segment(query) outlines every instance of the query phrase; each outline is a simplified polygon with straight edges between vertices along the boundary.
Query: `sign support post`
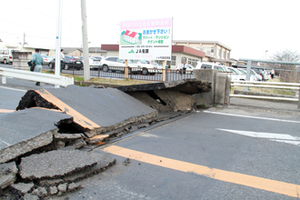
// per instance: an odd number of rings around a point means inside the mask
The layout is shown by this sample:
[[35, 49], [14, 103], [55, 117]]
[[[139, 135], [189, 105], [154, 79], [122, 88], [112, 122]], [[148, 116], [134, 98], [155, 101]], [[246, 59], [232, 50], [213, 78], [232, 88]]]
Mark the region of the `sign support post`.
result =
[[167, 71], [166, 64], [166, 60], [163, 60], [162, 65], [163, 72], [162, 73], [162, 80], [163, 82], [166, 81], [167, 77]]
[[129, 77], [129, 72], [128, 61], [126, 58], [125, 63], [125, 78], [128, 79]]

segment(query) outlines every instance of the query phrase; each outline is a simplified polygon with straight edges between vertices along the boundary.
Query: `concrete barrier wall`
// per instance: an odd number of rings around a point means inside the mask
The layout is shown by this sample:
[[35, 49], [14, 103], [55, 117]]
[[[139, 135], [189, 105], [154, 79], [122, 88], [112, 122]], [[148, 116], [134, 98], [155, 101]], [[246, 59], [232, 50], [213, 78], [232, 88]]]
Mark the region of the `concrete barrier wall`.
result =
[[193, 71], [193, 75], [197, 80], [206, 81], [211, 83], [212, 89], [210, 92], [206, 92], [198, 94], [194, 94], [193, 97], [195, 99], [196, 103], [197, 106], [201, 106], [204, 105], [209, 106], [215, 104], [223, 104], [227, 105], [229, 103], [230, 85], [230, 77], [225, 73], [220, 73], [216, 70], [210, 69], [197, 69]]
[[229, 99], [231, 83], [231, 78], [226, 74], [228, 73], [217, 73], [216, 79], [215, 92], [215, 99], [214, 104], [228, 105], [229, 103]]
[[214, 103], [215, 84], [217, 70], [202, 69], [194, 69], [193, 72], [193, 77], [197, 79], [197, 80], [206, 81], [211, 83], [212, 90], [209, 92], [205, 92], [197, 94], [194, 94], [193, 97], [195, 99], [196, 103], [197, 106], [206, 105], [206, 106], [215, 104]]

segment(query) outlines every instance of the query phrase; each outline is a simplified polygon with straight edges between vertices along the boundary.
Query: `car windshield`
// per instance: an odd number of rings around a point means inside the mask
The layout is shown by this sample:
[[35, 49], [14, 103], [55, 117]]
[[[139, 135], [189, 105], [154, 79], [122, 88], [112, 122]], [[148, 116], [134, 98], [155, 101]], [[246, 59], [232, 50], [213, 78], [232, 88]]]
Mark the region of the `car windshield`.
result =
[[212, 69], [212, 65], [204, 64], [203, 63], [201, 68], [208, 69]]
[[143, 64], [148, 64], [148, 62], [144, 60], [140, 60], [140, 63]]
[[238, 69], [241, 73], [245, 75], [246, 73], [244, 70], [240, 69]]
[[131, 63], [138, 63], [138, 60], [130, 60]]
[[238, 74], [237, 71], [233, 70], [235, 69], [229, 68], [228, 69], [234, 74]]

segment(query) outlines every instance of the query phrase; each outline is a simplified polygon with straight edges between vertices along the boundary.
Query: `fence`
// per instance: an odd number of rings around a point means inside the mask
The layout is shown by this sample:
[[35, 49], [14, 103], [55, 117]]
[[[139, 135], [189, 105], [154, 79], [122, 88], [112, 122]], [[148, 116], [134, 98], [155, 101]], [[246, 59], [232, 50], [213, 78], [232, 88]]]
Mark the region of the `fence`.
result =
[[[102, 68], [92, 69], [90, 71], [90, 76], [93, 77], [113, 78], [122, 79], [128, 78], [133, 79], [134, 79], [150, 81], [158, 82], [167, 81], [173, 81], [185, 79], [189, 79], [193, 78], [193, 74], [192, 71], [177, 70], [165, 69], [154, 69], [156, 68], [147, 69], [147, 71], [140, 68], [129, 68], [128, 73], [128, 77], [126, 77], [125, 72], [125, 67], [109, 67], [109, 69], [105, 69], [105, 71], [102, 70]], [[61, 73], [76, 75], [80, 76], [84, 76], [84, 71], [82, 70], [77, 70], [73, 68], [67, 70], [63, 69]], [[55, 70], [53, 69], [49, 69], [53, 71]]]
[[298, 109], [300, 112], [300, 84], [298, 83], [292, 83], [274, 82], [270, 82], [250, 81], [236, 81], [232, 80], [231, 83], [234, 83], [230, 85], [233, 87], [238, 86], [246, 87], [247, 89], [246, 90], [250, 87], [262, 88], [273, 89], [287, 90], [291, 91], [295, 91], [295, 96], [291, 96], [283, 95], [284, 96], [269, 95], [256, 93], [256, 95], [235, 94], [230, 94], [230, 98], [234, 97], [243, 98], [261, 99], [270, 100], [285, 101], [289, 101], [298, 102]]

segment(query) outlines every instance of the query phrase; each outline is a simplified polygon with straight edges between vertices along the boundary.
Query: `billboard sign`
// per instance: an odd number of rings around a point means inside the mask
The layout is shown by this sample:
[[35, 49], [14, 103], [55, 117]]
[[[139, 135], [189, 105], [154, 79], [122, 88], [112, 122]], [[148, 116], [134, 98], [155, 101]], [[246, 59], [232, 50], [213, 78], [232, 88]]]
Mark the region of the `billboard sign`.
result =
[[119, 56], [120, 59], [149, 60], [171, 60], [172, 46], [172, 18], [165, 18], [161, 19], [146, 20], [130, 21], [125, 21], [120, 23], [120, 33]]

